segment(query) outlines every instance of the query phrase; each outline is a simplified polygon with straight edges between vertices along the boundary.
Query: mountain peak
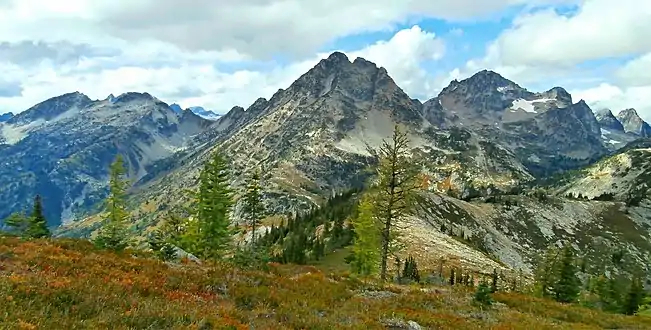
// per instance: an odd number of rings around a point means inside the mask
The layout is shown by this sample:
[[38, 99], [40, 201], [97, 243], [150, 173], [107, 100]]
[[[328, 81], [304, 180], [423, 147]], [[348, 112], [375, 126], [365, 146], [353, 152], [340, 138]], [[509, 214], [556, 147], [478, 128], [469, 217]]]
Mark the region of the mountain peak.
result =
[[623, 118], [626, 117], [635, 117], [640, 118], [635, 108], [629, 108], [627, 109], [621, 110], [618, 115], [618, 116]]
[[552, 88], [548, 91], [544, 93], [548, 97], [556, 99], [562, 102], [568, 106], [572, 104], [572, 95], [563, 88], [558, 86]]
[[526, 90], [514, 82], [505, 78], [498, 73], [493, 71], [484, 69], [476, 73], [470, 77], [461, 81], [454, 80], [449, 86], [443, 90], [455, 90], [460, 85], [466, 86], [469, 91], [477, 93], [484, 93], [496, 90], [501, 93], [506, 93], [514, 91], [518, 93]]
[[11, 112], [6, 112], [8, 113], [1, 114], [0, 117], [0, 123], [5, 122], [9, 120], [14, 117], [14, 114]]
[[606, 129], [620, 131], [624, 132], [624, 127], [620, 121], [615, 117], [611, 110], [607, 108], [603, 108], [595, 112], [595, 116], [601, 127]]
[[336, 51], [332, 53], [331, 53], [326, 60], [330, 62], [345, 62], [343, 61], [350, 63], [350, 62], [347, 56], [342, 52]]
[[138, 100], [156, 100], [153, 96], [146, 92], [142, 93], [136, 92], [128, 92], [121, 94], [114, 99], [114, 103], [124, 103], [133, 101]]
[[602, 108], [600, 109], [595, 111], [596, 116], [597, 115], [606, 116], [614, 116], [611, 109], [607, 108]]
[[584, 99], [581, 99], [575, 104], [583, 107], [589, 107], [588, 105]]
[[642, 119], [634, 108], [629, 108], [623, 110], [618, 113], [617, 117], [622, 124], [624, 128], [625, 132], [635, 134], [640, 136], [647, 137], [651, 136], [651, 126]]
[[[368, 100], [376, 93], [388, 92], [399, 88], [389, 76], [384, 68], [380, 68], [374, 63], [362, 58], [356, 58], [352, 64], [343, 52], [334, 52], [327, 58], [322, 60], [311, 69], [296, 80], [288, 89], [277, 92], [269, 101], [273, 104], [281, 98], [288, 95], [302, 95], [310, 98], [321, 97], [338, 93], [355, 98]], [[359, 86], [367, 86], [363, 89]]]
[[177, 114], [182, 114], [183, 112], [183, 110], [181, 106], [175, 103], [171, 104], [170, 103], [169, 107], [171, 110]]
[[8, 121], [13, 122], [30, 122], [39, 119], [50, 120], [67, 111], [74, 107], [79, 108], [84, 108], [93, 102], [90, 98], [82, 93], [76, 91], [74, 92], [66, 93], [46, 100], [13, 117]]

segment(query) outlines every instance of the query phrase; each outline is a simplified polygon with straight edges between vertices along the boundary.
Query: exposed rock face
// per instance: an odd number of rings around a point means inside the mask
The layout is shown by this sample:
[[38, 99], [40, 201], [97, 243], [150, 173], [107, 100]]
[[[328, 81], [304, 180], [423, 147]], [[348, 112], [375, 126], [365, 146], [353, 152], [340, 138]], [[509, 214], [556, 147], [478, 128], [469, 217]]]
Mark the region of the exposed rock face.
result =
[[595, 113], [597, 120], [602, 128], [617, 131], [625, 131], [624, 127], [620, 121], [614, 116], [610, 109], [602, 109]]
[[643, 120], [639, 116], [635, 109], [630, 108], [621, 111], [617, 116], [617, 117], [622, 124], [624, 129], [627, 133], [632, 133], [644, 137], [651, 137], [651, 126]]
[[[469, 186], [506, 188], [565, 169], [575, 169], [590, 163], [639, 135], [619, 131], [623, 138], [608, 133], [613, 119], [595, 115], [583, 100], [573, 104], [572, 97], [559, 86], [542, 93], [530, 92], [496, 73], [483, 70], [467, 80], [453, 82], [436, 97], [424, 103], [410, 98], [388, 75], [385, 69], [361, 58], [350, 61], [343, 53], [332, 53], [288, 87], [278, 91], [268, 100], [261, 97], [246, 109], [237, 106], [214, 122], [205, 120], [191, 111], [178, 111], [145, 93], [129, 93], [95, 102], [78, 93], [67, 94], [44, 102], [0, 124], [0, 159], [7, 164], [0, 169], [0, 184], [10, 188], [0, 191], [0, 218], [27, 205], [36, 192], [43, 193], [49, 218], [68, 220], [105, 196], [107, 166], [118, 152], [126, 155], [131, 176], [136, 183], [131, 200], [141, 211], [134, 218], [137, 229], [155, 223], [161, 212], [188, 202], [185, 190], [195, 188], [198, 171], [212, 152], [220, 148], [233, 161], [234, 187], [241, 187], [243, 175], [256, 168], [263, 169], [266, 207], [272, 214], [284, 214], [300, 211], [319, 203], [334, 192], [364, 184], [369, 174], [365, 169], [376, 162], [375, 152], [397, 123], [408, 133], [416, 159], [423, 163], [425, 197], [430, 203], [414, 221], [412, 237], [436, 253], [455, 253], [491, 268], [499, 266], [483, 254], [449, 237], [447, 233], [433, 234], [442, 224], [481, 238], [488, 251], [513, 267], [529, 267], [532, 253], [561, 238], [566, 239], [591, 226], [621, 230], [616, 225], [600, 220], [617, 205], [558, 200], [556, 208], [530, 198], [517, 197], [518, 208], [508, 204], [468, 203], [436, 194], [449, 189], [458, 190], [462, 196]], [[643, 226], [646, 217], [616, 214]], [[611, 244], [631, 244], [637, 237], [622, 239]], [[588, 244], [585, 238], [576, 237], [579, 245]], [[240, 208], [236, 204], [234, 217], [237, 221]]]
[[582, 100], [565, 108], [557, 108], [549, 110], [534, 118], [524, 122], [514, 123], [509, 127], [524, 134], [526, 130], [533, 135], [531, 140], [526, 138], [523, 140], [529, 140], [551, 155], [560, 155], [573, 158], [585, 159], [606, 153], [600, 138], [601, 133], [599, 124], [591, 110], [585, 102]]
[[186, 145], [193, 136], [203, 131], [207, 126], [206, 122], [195, 115], [178, 117], [166, 104], [145, 93], [126, 93], [111, 100], [93, 101], [81, 93], [70, 93], [47, 100], [17, 115], [5, 123], [0, 124], [0, 158], [3, 164], [0, 168], [0, 197], [3, 206], [0, 210], [0, 219], [29, 205], [30, 201], [37, 192], [43, 196], [46, 214], [52, 226], [74, 219], [77, 212], [87, 210], [103, 198], [106, 192], [106, 179], [109, 164], [119, 152], [125, 156], [132, 179], [137, 180], [148, 173], [148, 168], [153, 162], [169, 157]]
[[14, 114], [11, 112], [7, 112], [9, 113], [5, 113], [1, 115], [0, 116], [0, 123], [5, 122], [13, 118]]

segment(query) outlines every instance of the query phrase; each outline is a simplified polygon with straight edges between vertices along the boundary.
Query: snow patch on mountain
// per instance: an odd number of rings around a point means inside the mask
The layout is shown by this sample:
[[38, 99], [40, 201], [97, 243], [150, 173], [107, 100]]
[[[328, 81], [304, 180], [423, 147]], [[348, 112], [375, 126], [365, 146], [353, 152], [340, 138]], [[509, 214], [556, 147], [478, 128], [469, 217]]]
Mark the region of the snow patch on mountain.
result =
[[214, 112], [213, 111], [204, 109], [203, 107], [196, 106], [194, 107], [190, 107], [189, 110], [193, 112], [195, 114], [205, 119], [209, 120], [214, 121], [220, 118], [222, 116], [221, 115]]
[[538, 103], [542, 103], [550, 101], [554, 101], [554, 99], [546, 98], [540, 98], [542, 99], [528, 100], [522, 99], [518, 99], [514, 100], [511, 107], [511, 111], [524, 110], [525, 112], [534, 113], [538, 113], [535, 109], [535, 104]]

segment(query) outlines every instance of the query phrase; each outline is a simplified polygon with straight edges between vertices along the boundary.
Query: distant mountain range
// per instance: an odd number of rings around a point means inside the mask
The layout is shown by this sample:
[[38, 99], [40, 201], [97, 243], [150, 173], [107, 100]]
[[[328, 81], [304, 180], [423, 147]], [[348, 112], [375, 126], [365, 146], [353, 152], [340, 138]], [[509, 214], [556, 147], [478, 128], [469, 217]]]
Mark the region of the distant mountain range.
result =
[[[203, 107], [196, 106], [194, 107], [190, 107], [186, 110], [192, 111], [195, 114], [205, 119], [209, 120], [214, 121], [220, 118], [222, 116], [212, 111], [204, 109]], [[184, 111], [181, 107], [181, 106], [175, 103], [174, 103], [170, 105], [170, 107], [175, 113], [180, 114]]]
[[[236, 106], [219, 118], [196, 106], [184, 111], [176, 104], [168, 105], [146, 93], [128, 93], [96, 101], [76, 92], [46, 100], [0, 124], [0, 188], [0, 219], [28, 206], [34, 194], [42, 194], [52, 226], [66, 223], [62, 230], [71, 235], [89, 235], [97, 221], [74, 221], [96, 212], [107, 191], [106, 176], [109, 163], [119, 153], [125, 155], [134, 186], [131, 191], [135, 230], [143, 230], [157, 221], [161, 215], [187, 203], [186, 190], [194, 187], [201, 164], [218, 148], [226, 152], [233, 165], [234, 189], [242, 188], [241, 175], [258, 168], [264, 173], [265, 205], [271, 214], [289, 214], [313, 208], [335, 192], [362, 186], [370, 173], [364, 170], [376, 161], [374, 152], [398, 123], [409, 134], [415, 156], [423, 163], [426, 206], [410, 229], [409, 236], [440, 249], [438, 231], [441, 225], [480, 239], [486, 250], [512, 267], [527, 268], [536, 252], [557, 240], [569, 240], [586, 248], [597, 241], [649, 254], [651, 247], [638, 242], [650, 242], [651, 212], [643, 205], [627, 213], [613, 204], [587, 203], [569, 198], [588, 184], [593, 197], [614, 190], [614, 201], [626, 201], [635, 189], [635, 196], [648, 197], [648, 186], [637, 179], [648, 171], [632, 171], [630, 164], [642, 164], [649, 149], [645, 145], [651, 130], [632, 108], [623, 110], [616, 116], [608, 109], [595, 112], [582, 100], [576, 101], [560, 86], [534, 93], [492, 71], [484, 70], [462, 81], [454, 80], [435, 97], [424, 102], [409, 97], [382, 68], [360, 57], [351, 62], [343, 53], [335, 52], [269, 99], [259, 98], [246, 109]], [[523, 195], [504, 205], [464, 201], [476, 191], [510, 191], [560, 174], [573, 172], [572, 180], [541, 187], [558, 194], [547, 202]], [[606, 159], [618, 159], [629, 163], [616, 167], [632, 177], [616, 181], [612, 172], [599, 170]], [[590, 186], [595, 177], [602, 177], [599, 188]], [[464, 258], [463, 248], [458, 245], [453, 252]], [[609, 234], [630, 229], [625, 237]], [[238, 203], [233, 214], [237, 221], [241, 207]], [[476, 257], [492, 265], [494, 261], [483, 258], [479, 252]], [[612, 182], [623, 182], [616, 189], [609, 186]]]

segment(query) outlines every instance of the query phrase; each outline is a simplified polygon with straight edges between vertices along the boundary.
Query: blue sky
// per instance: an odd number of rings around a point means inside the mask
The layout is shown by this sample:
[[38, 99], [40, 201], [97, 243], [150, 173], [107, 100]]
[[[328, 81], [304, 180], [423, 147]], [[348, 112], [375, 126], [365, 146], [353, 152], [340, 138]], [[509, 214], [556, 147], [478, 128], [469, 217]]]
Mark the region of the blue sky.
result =
[[137, 0], [122, 3], [106, 0], [78, 0], [54, 5], [46, 0], [11, 1], [0, 9], [0, 81], [0, 111], [20, 112], [45, 99], [71, 91], [79, 91], [97, 99], [130, 91], [148, 92], [169, 103], [178, 103], [185, 107], [200, 105], [223, 113], [235, 105], [248, 106], [259, 97], [269, 98], [280, 88], [284, 88], [334, 50], [345, 51], [351, 59], [362, 56], [386, 68], [397, 83], [413, 97], [423, 100], [433, 96], [453, 79], [464, 79], [482, 69], [491, 69], [535, 92], [560, 85], [572, 93], [576, 101], [583, 97], [594, 108], [610, 107], [615, 111], [634, 106], [646, 119], [651, 119], [651, 74], [651, 32], [651, 0], [467, 0], [415, 0], [411, 1], [377, 0], [310, 2], [295, 0], [223, 1], [191, 0], [187, 3], [171, 0]]

